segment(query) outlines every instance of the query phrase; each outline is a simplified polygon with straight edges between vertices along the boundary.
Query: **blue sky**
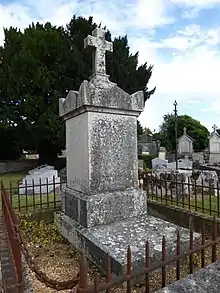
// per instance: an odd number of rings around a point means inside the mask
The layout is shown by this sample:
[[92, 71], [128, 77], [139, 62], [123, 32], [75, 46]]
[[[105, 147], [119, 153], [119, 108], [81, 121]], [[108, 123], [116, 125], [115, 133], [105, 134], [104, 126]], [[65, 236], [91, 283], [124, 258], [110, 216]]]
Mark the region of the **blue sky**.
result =
[[187, 114], [200, 121], [211, 130], [214, 123], [220, 127], [220, 0], [110, 0], [83, 0], [79, 1], [73, 0], [40, 0], [36, 1], [30, 0], [0, 0], [0, 43], [3, 44], [4, 37], [2, 28], [11, 26], [23, 28], [36, 21], [44, 22], [49, 21], [56, 25], [65, 25], [71, 18], [74, 13], [85, 17], [92, 15], [97, 23], [103, 22], [114, 36], [127, 34], [132, 53], [139, 51], [139, 63], [147, 62], [154, 65], [153, 74], [148, 87], [157, 87], [155, 94], [146, 103], [144, 112], [139, 117], [141, 124], [152, 129], [157, 129], [162, 120], [163, 115], [173, 110], [173, 101], [177, 99], [179, 114]]

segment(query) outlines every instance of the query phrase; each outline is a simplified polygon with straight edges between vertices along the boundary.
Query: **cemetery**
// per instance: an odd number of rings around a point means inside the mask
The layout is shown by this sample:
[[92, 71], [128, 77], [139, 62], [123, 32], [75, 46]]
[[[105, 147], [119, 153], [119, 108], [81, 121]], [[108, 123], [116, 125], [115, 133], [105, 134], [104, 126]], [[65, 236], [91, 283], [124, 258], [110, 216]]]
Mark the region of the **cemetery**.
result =
[[[10, 183], [8, 188], [1, 183], [1, 202], [2, 214], [0, 227], [6, 227], [1, 230], [0, 255], [3, 288], [9, 292], [102, 292], [112, 289], [116, 292], [132, 292], [132, 286], [141, 292], [187, 292], [193, 288], [197, 292], [220, 292], [219, 273], [220, 212], [218, 174], [213, 170], [201, 169], [195, 166], [220, 163], [220, 138], [215, 124], [209, 139], [209, 162], [204, 154], [194, 152], [194, 139], [188, 135], [185, 127], [182, 135], [178, 139], [178, 157], [173, 161], [169, 160], [165, 148], [157, 141], [145, 137], [137, 142], [137, 118], [144, 109], [144, 92], [140, 91], [129, 94], [110, 79], [106, 72], [105, 52], [114, 52], [113, 44], [105, 39], [106, 31], [97, 27], [84, 39], [84, 48], [93, 47], [93, 72], [89, 80], [82, 80], [79, 88], [70, 90], [66, 97], [59, 100], [59, 115], [65, 123], [66, 135], [66, 169], [57, 171], [54, 166], [45, 164], [30, 170], [20, 181], [17, 187], [17, 193], [12, 192], [13, 188]], [[144, 155], [155, 155], [151, 162], [152, 170], [144, 170], [143, 162], [138, 161], [139, 151]], [[31, 199], [37, 220], [30, 219], [29, 215], [20, 208]], [[182, 225], [177, 216], [173, 222], [164, 216], [173, 210], [185, 215], [186, 224]], [[40, 208], [41, 221], [37, 216], [35, 200]], [[163, 207], [159, 212], [153, 212], [152, 205]], [[13, 205], [13, 197], [17, 198], [18, 203], [17, 210]], [[52, 215], [48, 221], [41, 219], [48, 213]], [[193, 215], [201, 225], [191, 223]], [[49, 211], [50, 203], [54, 204], [53, 209]], [[198, 200], [202, 203], [197, 211]], [[44, 207], [42, 199], [46, 199]], [[208, 200], [208, 208], [204, 203]], [[206, 214], [205, 220], [201, 214]]]

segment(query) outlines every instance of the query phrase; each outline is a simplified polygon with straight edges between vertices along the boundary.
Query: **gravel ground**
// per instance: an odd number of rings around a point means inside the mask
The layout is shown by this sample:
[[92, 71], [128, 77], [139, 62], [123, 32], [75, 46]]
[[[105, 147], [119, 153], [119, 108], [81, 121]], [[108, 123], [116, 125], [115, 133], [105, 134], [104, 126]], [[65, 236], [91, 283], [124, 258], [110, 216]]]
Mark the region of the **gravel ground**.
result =
[[[54, 280], [65, 281], [72, 279], [77, 276], [79, 269], [79, 262], [80, 258], [79, 254], [72, 249], [70, 245], [65, 242], [55, 243], [50, 243], [45, 247], [37, 245], [34, 238], [30, 237], [32, 233], [28, 233], [27, 242], [26, 242], [29, 251], [32, 255], [38, 267], [50, 278]], [[47, 286], [38, 280], [33, 272], [27, 268], [28, 276], [33, 286], [34, 292], [39, 293], [54, 293], [58, 291]], [[150, 292], [155, 292], [161, 288], [161, 271], [156, 271], [150, 278]], [[89, 284], [92, 285], [95, 278], [99, 281], [103, 281], [105, 280], [100, 274], [96, 267], [89, 262], [88, 269], [88, 276]], [[172, 266], [168, 267], [166, 271], [167, 279], [166, 285], [176, 281], [176, 273], [175, 262]], [[181, 279], [187, 276], [189, 272], [189, 260], [181, 262]], [[198, 270], [201, 266], [201, 255], [194, 255], [193, 260], [193, 267], [194, 271]], [[211, 247], [205, 250], [206, 261], [206, 265], [211, 264]], [[145, 292], [145, 288], [142, 283], [138, 287], [136, 286], [132, 288], [132, 292], [140, 293]], [[126, 293], [126, 282], [123, 287], [111, 290], [111, 293]], [[63, 290], [58, 292], [65, 293], [76, 292], [77, 287], [70, 290]], [[220, 259], [220, 248], [218, 245], [217, 254], [217, 259]]]
[[0, 293], [3, 293], [3, 288], [2, 277], [1, 264], [1, 260], [0, 263]]
[[[46, 273], [47, 276], [55, 280], [62, 281], [69, 280], [75, 277], [79, 271], [79, 255], [72, 252], [69, 245], [65, 244], [53, 244], [47, 249], [41, 247], [37, 247], [33, 244], [29, 243], [29, 250], [35, 258], [36, 263], [41, 270]], [[28, 267], [27, 271], [28, 271], [29, 278], [34, 288], [34, 292], [39, 293], [51, 293], [58, 292], [57, 290], [48, 287], [36, 279], [35, 273], [33, 273]], [[96, 267], [89, 267], [89, 279], [91, 284], [92, 276], [98, 274]], [[76, 287], [71, 290], [64, 290], [58, 291], [61, 292], [76, 292]]]

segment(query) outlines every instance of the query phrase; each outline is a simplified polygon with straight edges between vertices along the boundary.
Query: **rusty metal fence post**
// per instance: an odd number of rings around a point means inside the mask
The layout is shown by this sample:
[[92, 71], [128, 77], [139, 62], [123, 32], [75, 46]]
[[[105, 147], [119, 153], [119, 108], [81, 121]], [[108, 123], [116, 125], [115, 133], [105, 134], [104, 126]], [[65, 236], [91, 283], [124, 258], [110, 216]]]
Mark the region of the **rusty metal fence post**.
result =
[[1, 191], [2, 209], [2, 213], [4, 224], [6, 228], [8, 239], [8, 241], [11, 253], [15, 275], [17, 288], [19, 293], [22, 293], [24, 288], [23, 287], [22, 260], [21, 257], [21, 248], [18, 236], [19, 230], [19, 221], [12, 207], [10, 198], [4, 187], [3, 182], [1, 182]]

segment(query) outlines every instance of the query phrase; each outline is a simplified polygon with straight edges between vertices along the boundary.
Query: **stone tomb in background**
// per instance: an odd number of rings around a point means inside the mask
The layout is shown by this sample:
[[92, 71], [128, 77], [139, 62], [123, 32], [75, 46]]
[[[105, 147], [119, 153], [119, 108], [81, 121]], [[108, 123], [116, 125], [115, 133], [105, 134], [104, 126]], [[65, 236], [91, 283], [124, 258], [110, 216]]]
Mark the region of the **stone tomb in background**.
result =
[[213, 125], [213, 131], [210, 136], [209, 141], [209, 163], [212, 164], [220, 163], [220, 136], [217, 131], [217, 126], [215, 125]]
[[168, 164], [168, 160], [159, 158], [158, 157], [153, 159], [152, 160], [152, 168], [153, 170], [162, 169], [167, 169]]
[[29, 174], [24, 177], [19, 185], [19, 194], [23, 195], [26, 194], [30, 195], [35, 194], [44, 194], [53, 192], [58, 186], [59, 188], [60, 179], [58, 176], [58, 171], [53, 168], [55, 167], [47, 165], [43, 165], [29, 171]]
[[[105, 72], [105, 50], [112, 50], [112, 44], [105, 41], [105, 31], [97, 27], [90, 36], [86, 38], [85, 45], [92, 45], [96, 47], [94, 66], [95, 72], [89, 81], [83, 81], [78, 92], [70, 91], [66, 99], [60, 99], [60, 114], [66, 122], [67, 185], [61, 193], [62, 212], [55, 214], [55, 220], [62, 235], [78, 249], [85, 252], [89, 259], [102, 269], [106, 269], [106, 253], [109, 253], [111, 261], [111, 269], [113, 274], [120, 275], [126, 268], [126, 252], [129, 244], [132, 251], [132, 266], [135, 267], [145, 263], [145, 241], [149, 239], [151, 250], [151, 262], [161, 258], [161, 246], [162, 236], [166, 233], [167, 241], [167, 254], [171, 255], [175, 250], [176, 231], [180, 229], [181, 249], [188, 249], [189, 231], [168, 222], [147, 215], [147, 192], [138, 188], [137, 126], [137, 118], [144, 108], [144, 96], [142, 90], [130, 95], [111, 82]], [[194, 233], [195, 240], [201, 237], [198, 233]]]

